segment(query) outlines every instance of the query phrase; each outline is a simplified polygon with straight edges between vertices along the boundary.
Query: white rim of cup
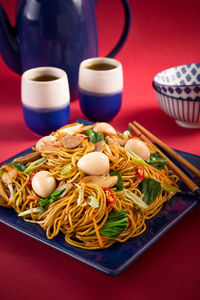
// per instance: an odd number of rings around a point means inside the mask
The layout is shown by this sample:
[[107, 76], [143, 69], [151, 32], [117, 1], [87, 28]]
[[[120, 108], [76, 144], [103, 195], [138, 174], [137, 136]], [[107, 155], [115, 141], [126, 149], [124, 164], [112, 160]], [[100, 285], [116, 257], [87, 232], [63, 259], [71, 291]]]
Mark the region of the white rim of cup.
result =
[[[111, 72], [115, 72], [117, 67], [118, 68], [122, 68], [122, 65], [118, 60], [106, 57], [94, 57], [85, 60], [81, 62], [80, 67], [82, 67], [89, 72], [99, 73], [100, 71], [100, 74]], [[115, 66], [116, 68], [106, 70], [97, 70], [86, 68], [87, 65], [87, 67], [93, 64], [94, 63], [109, 63]]]
[[[33, 81], [34, 83], [33, 79], [34, 77], [44, 75], [50, 75], [60, 77], [56, 79], [51, 81], [52, 83], [61, 79], [67, 75], [65, 71], [59, 68], [53, 67], [48, 67], [42, 66], [44, 67], [38, 67], [30, 69], [26, 71], [22, 74], [22, 79], [28, 81], [28, 82]], [[41, 84], [43, 85], [48, 83], [49, 85], [49, 81], [37, 81], [37, 84]]]

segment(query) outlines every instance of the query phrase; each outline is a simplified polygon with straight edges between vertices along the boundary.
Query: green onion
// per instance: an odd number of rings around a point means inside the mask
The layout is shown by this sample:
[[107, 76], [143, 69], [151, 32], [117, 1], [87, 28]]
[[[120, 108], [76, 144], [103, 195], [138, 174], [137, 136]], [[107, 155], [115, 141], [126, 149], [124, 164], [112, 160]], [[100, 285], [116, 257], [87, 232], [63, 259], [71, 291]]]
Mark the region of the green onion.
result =
[[132, 151], [126, 149], [127, 152], [130, 156], [133, 161], [140, 164], [145, 165], [146, 163], [144, 160]]
[[60, 173], [62, 175], [68, 175], [66, 174], [70, 173], [71, 169], [72, 171], [72, 166], [70, 165], [66, 166]]
[[67, 189], [65, 188], [62, 189], [57, 191], [54, 191], [50, 196], [50, 200], [49, 198], [51, 204], [53, 202], [56, 200], [57, 200], [57, 199], [61, 194], [62, 196], [62, 193]]
[[164, 186], [163, 184], [163, 189], [169, 192], [181, 192], [181, 190], [177, 187], [173, 185], [169, 185], [165, 184]]
[[31, 163], [23, 172], [25, 174], [29, 173], [36, 170], [36, 169], [46, 162], [48, 160], [44, 157], [41, 158]]
[[56, 200], [57, 200], [60, 195], [67, 189], [65, 188], [62, 189], [57, 191], [55, 191], [51, 194], [49, 199], [45, 200], [47, 199], [42, 199], [41, 197], [40, 201], [40, 204], [43, 211], [45, 211], [47, 205], [52, 203]]

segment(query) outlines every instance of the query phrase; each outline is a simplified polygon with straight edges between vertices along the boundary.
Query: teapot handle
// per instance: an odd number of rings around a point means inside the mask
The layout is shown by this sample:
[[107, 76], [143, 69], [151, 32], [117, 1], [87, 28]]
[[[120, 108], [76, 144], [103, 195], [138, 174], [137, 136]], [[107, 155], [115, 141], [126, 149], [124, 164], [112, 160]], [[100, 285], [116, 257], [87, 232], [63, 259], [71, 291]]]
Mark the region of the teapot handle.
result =
[[130, 5], [128, 0], [121, 0], [121, 1], [123, 5], [125, 16], [125, 22], [122, 34], [121, 35], [119, 40], [113, 49], [108, 53], [107, 57], [111, 57], [112, 58], [116, 56], [116, 55], [120, 50], [124, 44], [128, 36], [129, 31], [131, 26], [131, 10]]

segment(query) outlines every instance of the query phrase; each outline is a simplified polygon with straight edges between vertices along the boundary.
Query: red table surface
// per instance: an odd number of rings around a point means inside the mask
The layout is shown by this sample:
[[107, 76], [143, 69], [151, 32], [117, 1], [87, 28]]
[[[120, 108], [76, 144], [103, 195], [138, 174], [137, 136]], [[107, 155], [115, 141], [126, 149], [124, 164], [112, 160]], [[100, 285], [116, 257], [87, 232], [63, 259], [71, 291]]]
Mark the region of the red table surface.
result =
[[[126, 270], [117, 277], [110, 277], [12, 229], [0, 223], [0, 299], [123, 299], [199, 299], [200, 295], [199, 275], [200, 231], [199, 206], [177, 224]], [[127, 41], [125, 45], [116, 58], [122, 62], [124, 73], [124, 87], [123, 104], [120, 112], [111, 122], [118, 130], [125, 130], [129, 121], [136, 120], [172, 147], [195, 154], [200, 155], [200, 130], [193, 130], [180, 127], [169, 117], [162, 112], [156, 99], [152, 84], [152, 78], [158, 72], [172, 66], [200, 61], [200, 30], [199, 13], [200, 5], [198, 0], [185, 1], [177, 0], [160, 1], [156, 0], [149, 1], [136, 1], [130, 0], [132, 11], [132, 28]], [[0, 131], [0, 162], [34, 144], [38, 138], [26, 126], [23, 119], [20, 95], [20, 83], [21, 77], [12, 72], [0, 57], [0, 110], [1, 114]], [[123, 26], [123, 13], [121, 4], [119, 0], [99, 0], [97, 4], [97, 11], [99, 38], [99, 56], [105, 56], [117, 41]], [[71, 110], [70, 123], [80, 118], [86, 119], [80, 110], [78, 100], [71, 102]], [[2, 0], [1, 2], [5, 8], [14, 25], [16, 0]]]

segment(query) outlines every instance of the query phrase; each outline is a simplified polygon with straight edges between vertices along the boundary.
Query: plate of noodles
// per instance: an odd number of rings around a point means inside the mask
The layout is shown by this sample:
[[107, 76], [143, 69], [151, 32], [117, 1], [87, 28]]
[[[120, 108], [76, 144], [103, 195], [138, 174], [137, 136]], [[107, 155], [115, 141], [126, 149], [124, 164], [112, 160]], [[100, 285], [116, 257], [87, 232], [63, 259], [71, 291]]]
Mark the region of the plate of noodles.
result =
[[[128, 129], [122, 132], [116, 131], [109, 123], [91, 123], [80, 119], [75, 123], [67, 125], [45, 137], [40, 138], [35, 146], [31, 147], [2, 163], [0, 169], [0, 221], [13, 228], [44, 243], [109, 275], [117, 275], [124, 270], [159, 238], [193, 208], [197, 205], [196, 199], [188, 191], [186, 187], [168, 167], [164, 158], [157, 153], [154, 147], [143, 141]], [[200, 167], [200, 162], [198, 156], [178, 151], [181, 155], [198, 167]]]

